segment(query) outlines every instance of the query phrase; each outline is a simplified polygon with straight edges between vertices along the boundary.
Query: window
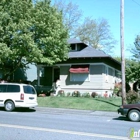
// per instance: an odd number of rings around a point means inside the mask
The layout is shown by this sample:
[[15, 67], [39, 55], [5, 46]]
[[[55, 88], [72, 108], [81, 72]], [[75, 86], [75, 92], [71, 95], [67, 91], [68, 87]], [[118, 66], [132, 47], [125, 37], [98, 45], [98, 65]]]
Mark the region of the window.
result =
[[71, 50], [76, 50], [75, 44], [71, 44]]
[[70, 48], [71, 46], [71, 51], [80, 51], [81, 47], [80, 44], [71, 44]]
[[113, 69], [109, 67], [108, 68], [108, 74], [112, 76], [116, 75], [114, 73], [114, 69]]
[[70, 73], [70, 81], [81, 82], [85, 81], [89, 81], [89, 73]]
[[7, 92], [20, 92], [20, 86], [18, 85], [8, 85], [7, 90]]
[[6, 92], [7, 85], [0, 85], [0, 92]]
[[70, 81], [75, 81], [80, 82], [89, 81], [89, 65], [72, 65], [70, 69], [69, 68], [70, 76]]
[[16, 85], [0, 85], [0, 92], [20, 92], [20, 86]]
[[24, 90], [24, 93], [32, 94], [36, 94], [35, 90], [31, 87], [29, 86], [23, 86]]

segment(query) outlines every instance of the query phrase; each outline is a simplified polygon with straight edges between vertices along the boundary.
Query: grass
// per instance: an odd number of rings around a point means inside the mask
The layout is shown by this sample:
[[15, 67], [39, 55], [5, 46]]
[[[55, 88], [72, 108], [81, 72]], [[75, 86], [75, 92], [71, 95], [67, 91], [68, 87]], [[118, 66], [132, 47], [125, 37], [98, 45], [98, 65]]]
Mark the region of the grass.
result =
[[74, 109], [87, 110], [110, 111], [116, 111], [119, 107], [121, 104], [121, 98], [92, 98], [76, 97], [58, 97], [48, 96], [46, 97], [38, 97], [38, 101], [39, 107], [44, 107], [61, 108], [67, 108]]

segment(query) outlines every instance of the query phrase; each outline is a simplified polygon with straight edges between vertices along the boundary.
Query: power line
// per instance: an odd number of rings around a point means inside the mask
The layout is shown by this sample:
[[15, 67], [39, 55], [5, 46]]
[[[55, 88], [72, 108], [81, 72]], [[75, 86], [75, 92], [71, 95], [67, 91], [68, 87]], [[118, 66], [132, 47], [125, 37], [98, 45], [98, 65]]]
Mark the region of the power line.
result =
[[140, 3], [139, 3], [134, 0], [132, 0], [133, 2], [140, 6]]

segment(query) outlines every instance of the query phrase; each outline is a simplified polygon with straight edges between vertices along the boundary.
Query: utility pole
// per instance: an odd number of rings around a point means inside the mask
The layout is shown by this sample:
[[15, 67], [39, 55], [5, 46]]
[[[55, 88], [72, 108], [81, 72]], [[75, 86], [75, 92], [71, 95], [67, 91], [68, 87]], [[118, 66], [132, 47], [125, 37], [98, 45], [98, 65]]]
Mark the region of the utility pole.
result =
[[125, 79], [125, 64], [124, 49], [124, 0], [121, 0], [121, 4], [120, 19], [121, 23], [119, 24], [121, 25], [120, 32], [120, 38], [121, 52], [121, 68], [122, 82], [122, 105], [125, 104], [126, 104], [126, 91], [125, 87], [126, 89], [125, 82], [126, 84]]

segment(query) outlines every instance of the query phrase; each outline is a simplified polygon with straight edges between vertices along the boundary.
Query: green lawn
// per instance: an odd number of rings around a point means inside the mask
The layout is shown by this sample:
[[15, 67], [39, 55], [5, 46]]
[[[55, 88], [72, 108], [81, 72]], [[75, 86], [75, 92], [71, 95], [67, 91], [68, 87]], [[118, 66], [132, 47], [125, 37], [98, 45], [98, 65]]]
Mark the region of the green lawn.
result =
[[121, 98], [92, 98], [76, 97], [56, 97], [51, 96], [47, 97], [38, 97], [38, 101], [39, 107], [44, 107], [61, 108], [66, 108], [75, 109], [88, 110], [92, 110], [109, 111], [116, 111], [119, 107], [121, 104]]

